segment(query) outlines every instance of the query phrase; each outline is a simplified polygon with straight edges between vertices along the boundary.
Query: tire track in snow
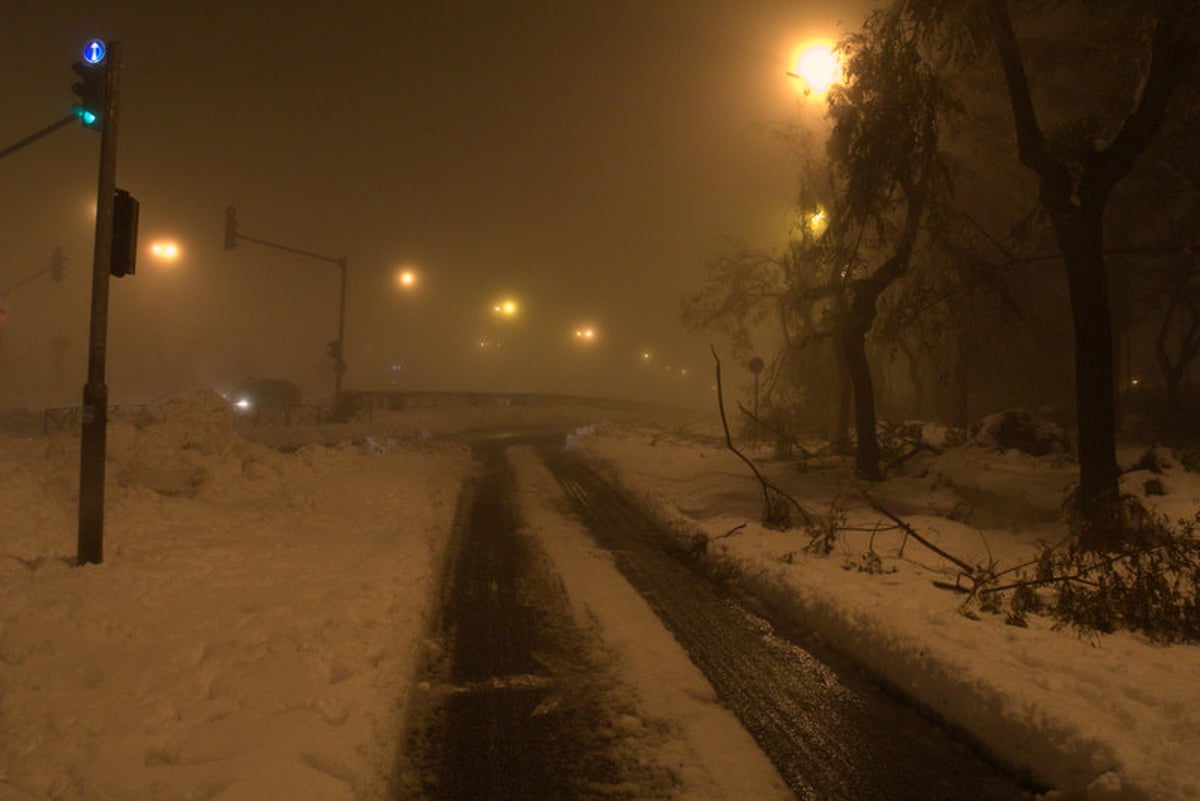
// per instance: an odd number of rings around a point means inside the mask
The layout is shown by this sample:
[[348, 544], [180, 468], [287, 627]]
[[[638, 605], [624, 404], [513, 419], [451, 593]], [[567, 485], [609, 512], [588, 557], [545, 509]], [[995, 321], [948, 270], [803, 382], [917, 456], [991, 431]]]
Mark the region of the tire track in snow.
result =
[[643, 596], [761, 746], [798, 798], [827, 800], [892, 799], [896, 801], [1006, 801], [1031, 795], [945, 731], [854, 674], [835, 671], [795, 644], [772, 634], [770, 624], [752, 615], [664, 546], [670, 540], [640, 509], [584, 465], [545, 450], [545, 458], [583, 522], [601, 545], [612, 552], [618, 569]]

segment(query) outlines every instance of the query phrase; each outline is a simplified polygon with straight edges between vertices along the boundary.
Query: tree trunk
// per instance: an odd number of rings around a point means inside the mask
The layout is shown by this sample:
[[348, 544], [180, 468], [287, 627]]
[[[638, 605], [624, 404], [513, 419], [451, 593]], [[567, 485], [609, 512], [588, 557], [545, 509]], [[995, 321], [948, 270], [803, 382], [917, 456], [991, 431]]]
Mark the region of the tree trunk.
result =
[[853, 389], [855, 427], [856, 433], [856, 471], [860, 477], [873, 481], [881, 481], [883, 477], [879, 462], [879, 447], [876, 429], [876, 414], [872, 380], [865, 347], [865, 336], [873, 321], [874, 301], [872, 297], [869, 312], [859, 307], [865, 305], [856, 297], [854, 303], [855, 307], [847, 317], [842, 341], [846, 363]]
[[913, 389], [913, 400], [911, 410], [911, 417], [916, 420], [926, 420], [926, 389], [919, 355], [921, 351], [919, 345], [911, 346], [905, 338], [901, 337], [899, 341], [899, 347], [905, 357], [908, 369], [908, 377]]
[[955, 407], [954, 422], [962, 431], [965, 436], [970, 424], [969, 409], [969, 355], [968, 338], [965, 333], [960, 332], [957, 345], [957, 356], [954, 367]]
[[1147, 72], [1131, 112], [1103, 149], [1076, 151], [1083, 170], [1076, 175], [1070, 159], [1050, 145], [1040, 126], [1007, 0], [988, 0], [986, 7], [991, 19], [993, 35], [1009, 92], [1020, 161], [1040, 177], [1041, 204], [1050, 214], [1066, 268], [1074, 322], [1080, 477], [1079, 504], [1086, 526], [1080, 537], [1082, 547], [1097, 550], [1119, 546], [1124, 537], [1115, 513], [1119, 496], [1119, 476], [1115, 456], [1115, 412], [1112, 328], [1102, 249], [1104, 209], [1112, 188], [1125, 176], [1161, 129], [1173, 91], [1189, 76], [1197, 61], [1197, 49], [1185, 4], [1147, 4], [1153, 23]]
[[1081, 545], [1090, 549], [1109, 549], [1121, 544], [1121, 534], [1113, 516], [1119, 495], [1119, 471], [1115, 454], [1115, 406], [1112, 326], [1102, 251], [1102, 202], [1083, 209], [1071, 202], [1050, 211], [1066, 268], [1075, 333], [1075, 376], [1080, 478], [1078, 498], [1082, 515], [1089, 524], [1081, 535]]
[[847, 455], [851, 450], [850, 427], [850, 413], [852, 401], [852, 382], [845, 355], [844, 336], [842, 331], [843, 323], [835, 333], [834, 352], [835, 367], [837, 375], [837, 387], [834, 397], [834, 427], [832, 439], [835, 451]]
[[[1189, 296], [1190, 288], [1188, 274], [1184, 275], [1170, 290], [1167, 308], [1156, 337], [1155, 348], [1156, 360], [1163, 378], [1165, 387], [1165, 421], [1162, 427], [1164, 434], [1172, 440], [1184, 433], [1187, 427], [1184, 418], [1185, 411], [1182, 407], [1181, 390], [1185, 378], [1192, 362], [1200, 351], [1200, 318], [1195, 303]], [[1179, 314], [1187, 314], [1190, 319], [1180, 321], [1183, 327], [1177, 356], [1174, 360], [1168, 350], [1168, 343], [1177, 311], [1182, 309]]]
[[920, 360], [915, 353], [909, 360], [910, 382], [912, 382], [914, 391], [913, 406], [915, 419], [925, 420], [927, 416], [926, 386]]

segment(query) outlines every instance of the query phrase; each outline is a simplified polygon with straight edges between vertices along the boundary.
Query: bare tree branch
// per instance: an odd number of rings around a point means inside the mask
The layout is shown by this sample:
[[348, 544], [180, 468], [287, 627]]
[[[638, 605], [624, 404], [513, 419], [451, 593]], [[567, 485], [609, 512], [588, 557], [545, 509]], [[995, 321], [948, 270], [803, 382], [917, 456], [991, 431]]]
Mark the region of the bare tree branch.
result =
[[815, 518], [807, 509], [792, 497], [768, 481], [753, 462], [734, 446], [727, 419], [724, 405], [721, 372], [721, 362], [714, 346], [709, 345], [716, 364], [716, 375], [718, 402], [727, 448], [731, 451], [748, 466], [758, 481], [762, 490], [765, 507], [764, 512], [764, 523], [773, 524], [772, 515], [775, 503], [770, 495], [771, 491], [790, 502], [800, 514], [806, 525], [811, 524]]

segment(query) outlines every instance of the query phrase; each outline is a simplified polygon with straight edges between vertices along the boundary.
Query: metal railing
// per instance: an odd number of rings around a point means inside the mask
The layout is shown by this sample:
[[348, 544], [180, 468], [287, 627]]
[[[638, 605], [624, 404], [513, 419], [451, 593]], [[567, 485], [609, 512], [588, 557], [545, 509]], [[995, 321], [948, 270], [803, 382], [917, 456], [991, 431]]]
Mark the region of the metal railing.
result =
[[[432, 391], [344, 391], [339, 405], [300, 405], [256, 408], [248, 412], [235, 411], [235, 425], [286, 427], [300, 425], [319, 425], [371, 420], [375, 411], [418, 409], [461, 406], [472, 407], [541, 407], [577, 403], [615, 409], [621, 409], [646, 405], [640, 402], [579, 396], [532, 393], [507, 393]], [[65, 432], [79, 434], [81, 429], [81, 407], [46, 408], [42, 413], [42, 434]], [[135, 422], [150, 410], [146, 404], [109, 405], [108, 420], [121, 419]]]
[[[81, 430], [82, 420], [81, 407], [66, 407], [50, 408], [43, 410], [42, 419], [42, 428], [43, 434], [63, 432], [79, 434]], [[126, 404], [122, 405], [109, 405], [108, 410], [108, 419], [135, 420], [148, 412], [148, 406], [144, 404]]]

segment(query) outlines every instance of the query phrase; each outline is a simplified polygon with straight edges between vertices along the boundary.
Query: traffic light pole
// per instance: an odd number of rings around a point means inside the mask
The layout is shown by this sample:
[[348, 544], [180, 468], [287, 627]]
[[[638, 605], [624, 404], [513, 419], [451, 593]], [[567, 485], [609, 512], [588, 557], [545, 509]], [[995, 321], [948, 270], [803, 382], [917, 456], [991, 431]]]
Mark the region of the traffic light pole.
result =
[[70, 114], [65, 117], [7, 147], [0, 151], [0, 158], [4, 158], [14, 152], [69, 124], [77, 119], [75, 114]]
[[347, 257], [334, 258], [293, 247], [241, 234], [236, 231], [236, 224], [233, 217], [227, 215], [226, 249], [230, 249], [238, 241], [244, 241], [281, 250], [337, 265], [340, 271], [339, 304], [337, 339], [331, 344], [336, 345], [335, 362], [335, 387], [334, 400], [335, 406], [340, 405], [342, 396], [341, 392], [343, 375], [346, 370], [346, 363], [344, 359], [344, 343], [347, 273]]
[[102, 563], [105, 483], [105, 469], [108, 393], [105, 374], [109, 282], [112, 252], [118, 123], [119, 91], [121, 72], [121, 44], [114, 42], [109, 45], [105, 83], [105, 98], [98, 180], [87, 377], [83, 392], [81, 443], [77, 564]]
[[344, 334], [347, 274], [347, 260], [345, 256], [337, 260], [340, 272], [339, 310], [337, 340], [337, 353], [335, 361], [335, 388], [334, 403], [336, 408], [340, 409], [342, 401], [342, 385], [343, 375], [346, 369], [346, 363], [344, 359]]

